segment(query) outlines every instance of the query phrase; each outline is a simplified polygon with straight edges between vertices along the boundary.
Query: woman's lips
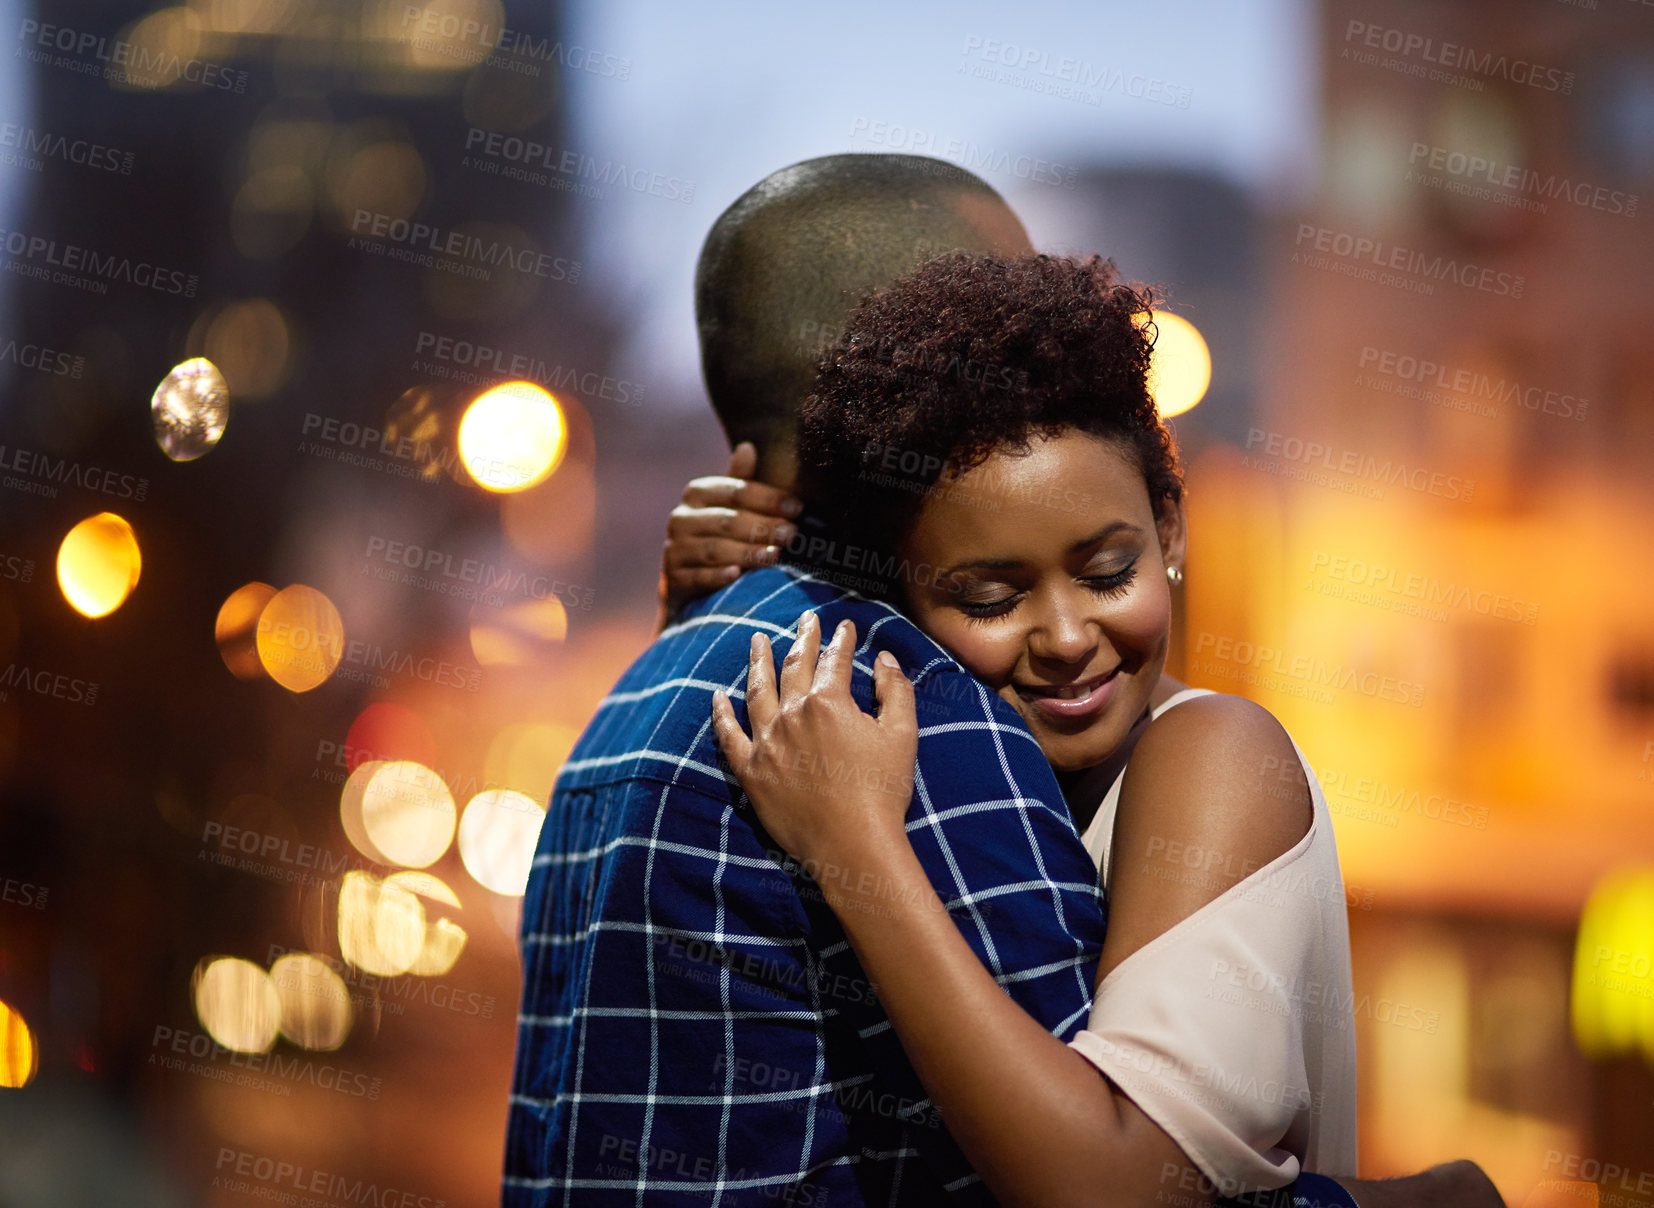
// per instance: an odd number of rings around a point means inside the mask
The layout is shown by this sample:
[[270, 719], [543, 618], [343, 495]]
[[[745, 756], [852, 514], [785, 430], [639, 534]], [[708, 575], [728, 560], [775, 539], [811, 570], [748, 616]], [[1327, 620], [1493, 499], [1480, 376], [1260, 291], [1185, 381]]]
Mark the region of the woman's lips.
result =
[[1103, 709], [1111, 698], [1118, 678], [1118, 668], [1109, 673], [1059, 687], [1039, 688], [1017, 685], [1016, 690], [1022, 699], [1054, 719], [1070, 720], [1088, 717]]

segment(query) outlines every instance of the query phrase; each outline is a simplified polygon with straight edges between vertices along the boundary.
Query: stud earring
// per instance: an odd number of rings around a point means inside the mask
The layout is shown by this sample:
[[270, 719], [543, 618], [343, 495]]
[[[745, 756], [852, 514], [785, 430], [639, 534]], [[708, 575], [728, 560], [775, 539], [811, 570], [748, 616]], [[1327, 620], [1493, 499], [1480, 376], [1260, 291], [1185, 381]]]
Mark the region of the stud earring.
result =
[[1184, 578], [1184, 574], [1176, 565], [1166, 567], [1166, 575], [1171, 584], [1176, 585], [1181, 584]]

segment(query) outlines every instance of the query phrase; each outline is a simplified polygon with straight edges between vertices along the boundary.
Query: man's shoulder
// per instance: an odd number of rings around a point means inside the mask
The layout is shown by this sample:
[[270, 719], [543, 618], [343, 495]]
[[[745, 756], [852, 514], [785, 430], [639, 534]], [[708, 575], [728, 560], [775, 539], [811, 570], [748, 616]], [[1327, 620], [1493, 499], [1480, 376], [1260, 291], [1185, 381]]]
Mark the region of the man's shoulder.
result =
[[816, 611], [826, 634], [846, 618], [855, 624], [860, 645], [877, 650], [891, 650], [912, 679], [948, 672], [967, 674], [952, 656], [891, 604], [856, 592], [796, 566], [780, 565], [748, 572], [730, 586], [686, 608], [683, 618], [657, 639], [662, 648], [680, 647], [683, 655], [705, 663], [709, 656], [720, 661], [730, 652], [718, 650], [718, 638], [725, 633], [738, 633], [741, 639], [735, 652], [744, 671], [747, 645], [753, 632], [766, 632], [771, 638], [789, 642], [796, 629], [796, 621], [805, 610]]

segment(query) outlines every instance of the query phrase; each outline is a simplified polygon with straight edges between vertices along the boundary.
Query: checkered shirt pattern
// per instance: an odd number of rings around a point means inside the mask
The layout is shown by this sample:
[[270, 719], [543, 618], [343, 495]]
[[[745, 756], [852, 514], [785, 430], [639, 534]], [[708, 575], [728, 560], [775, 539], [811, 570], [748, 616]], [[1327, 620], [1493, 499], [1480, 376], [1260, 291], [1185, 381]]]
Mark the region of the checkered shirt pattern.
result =
[[[967, 1205], [993, 1202], [926, 1096], [821, 891], [857, 874], [830, 866], [801, 870], [764, 832], [711, 735], [711, 693], [725, 689], [742, 721], [750, 636], [762, 631], [785, 653], [802, 610], [814, 608], [827, 635], [845, 617], [857, 624], [853, 695], [870, 709], [872, 658], [888, 648], [915, 684], [920, 744], [907, 832], [940, 898], [988, 970], [1025, 1010], [1065, 1041], [1086, 1023], [1106, 918], [1099, 883], [1046, 760], [1016, 713], [891, 607], [843, 590], [795, 566], [755, 570], [690, 610], [643, 654], [603, 701], [553, 790], [522, 912], [523, 989], [502, 1198], [508, 1208], [548, 1205]], [[812, 765], [809, 775], [855, 775], [853, 763]]]

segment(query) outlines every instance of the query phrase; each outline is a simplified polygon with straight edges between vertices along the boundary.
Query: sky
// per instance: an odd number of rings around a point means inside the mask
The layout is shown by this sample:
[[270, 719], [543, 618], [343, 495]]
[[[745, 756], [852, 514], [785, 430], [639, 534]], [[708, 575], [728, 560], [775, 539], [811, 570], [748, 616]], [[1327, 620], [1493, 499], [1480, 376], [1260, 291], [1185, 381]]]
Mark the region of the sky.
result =
[[948, 0], [844, 0], [831, 4], [577, 0], [569, 6], [566, 45], [590, 52], [594, 70], [569, 72], [571, 146], [581, 153], [660, 175], [659, 196], [610, 187], [604, 199], [586, 207], [584, 262], [629, 333], [621, 363], [657, 390], [656, 404], [702, 405], [690, 288], [700, 243], [718, 214], [751, 185], [779, 167], [813, 156], [846, 151], [904, 151], [950, 159], [988, 179], [1021, 214], [1038, 248], [1086, 252], [1063, 237], [1081, 197], [1070, 187], [1074, 168], [1143, 166], [1209, 169], [1249, 189], [1264, 206], [1290, 204], [1314, 178], [1318, 145], [1315, 10], [1306, 0], [1182, 0], [1130, 5], [1110, 0]]

